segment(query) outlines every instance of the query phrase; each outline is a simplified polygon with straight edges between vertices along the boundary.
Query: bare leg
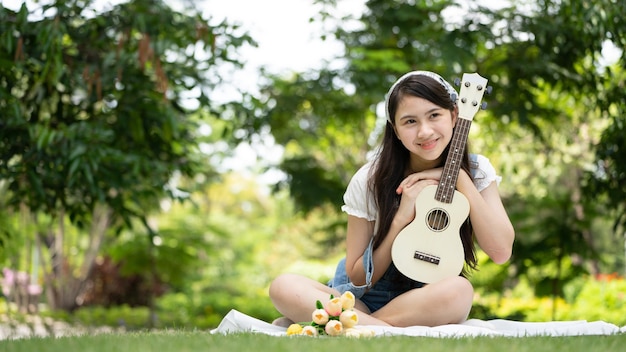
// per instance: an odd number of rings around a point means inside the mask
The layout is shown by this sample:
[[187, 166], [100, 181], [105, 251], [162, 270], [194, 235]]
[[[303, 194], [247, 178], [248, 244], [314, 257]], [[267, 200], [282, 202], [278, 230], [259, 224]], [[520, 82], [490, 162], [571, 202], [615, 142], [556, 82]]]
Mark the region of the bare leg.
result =
[[471, 283], [465, 278], [459, 276], [443, 280], [439, 282], [409, 291], [397, 297], [371, 315], [376, 318], [386, 322], [393, 326], [403, 327], [410, 326], [433, 326], [460, 323], [466, 320], [471, 308], [473, 299], [473, 289]]
[[[312, 313], [316, 308], [316, 300], [323, 302], [328, 300], [331, 294], [337, 297], [341, 294], [336, 290], [314, 280], [300, 275], [290, 274], [283, 274], [276, 278], [270, 285], [269, 294], [272, 301], [277, 310], [287, 318], [295, 322], [304, 322], [312, 320]], [[371, 316], [366, 306], [361, 302], [357, 300], [355, 307], [359, 318], [359, 324], [364, 325], [390, 325], [383, 321]]]
[[[473, 289], [471, 283], [463, 277], [453, 277], [427, 286], [409, 291], [397, 297], [371, 315], [368, 309], [361, 301], [357, 300], [355, 308], [358, 314], [360, 325], [388, 325], [401, 327], [412, 326], [433, 326], [460, 323], [466, 320], [471, 308], [473, 299]], [[295, 322], [301, 322], [310, 321], [317, 300], [325, 302], [331, 294], [339, 296], [339, 292], [325, 285], [306, 277], [293, 274], [283, 274], [275, 279], [270, 286], [270, 297], [277, 310], [287, 318]]]

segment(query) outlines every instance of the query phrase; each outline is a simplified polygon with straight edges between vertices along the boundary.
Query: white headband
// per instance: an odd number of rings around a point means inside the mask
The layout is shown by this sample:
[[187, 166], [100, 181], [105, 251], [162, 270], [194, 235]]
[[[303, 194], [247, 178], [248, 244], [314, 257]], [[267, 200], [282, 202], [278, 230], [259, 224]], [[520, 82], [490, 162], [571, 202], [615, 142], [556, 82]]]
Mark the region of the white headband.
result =
[[419, 75], [426, 76], [432, 78], [438, 82], [447, 90], [450, 95], [451, 99], [455, 102], [458, 95], [455, 89], [445, 80], [439, 75], [433, 72], [429, 71], [413, 71], [405, 74], [396, 81], [391, 87], [385, 97], [385, 114], [388, 122], [392, 123], [391, 117], [389, 114], [389, 100], [392, 93], [398, 84], [407, 78], [414, 75]]

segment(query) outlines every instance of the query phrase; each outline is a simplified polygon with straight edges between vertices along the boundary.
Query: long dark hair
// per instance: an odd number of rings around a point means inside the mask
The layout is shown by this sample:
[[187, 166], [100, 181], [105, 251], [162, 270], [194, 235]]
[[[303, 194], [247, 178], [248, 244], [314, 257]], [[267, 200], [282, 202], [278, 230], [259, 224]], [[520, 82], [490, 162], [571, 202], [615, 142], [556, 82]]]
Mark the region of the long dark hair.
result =
[[[410, 161], [410, 153], [396, 136], [392, 123], [395, 123], [395, 115], [399, 102], [406, 96], [413, 96], [425, 99], [454, 113], [456, 105], [447, 89], [438, 81], [425, 75], [414, 74], [407, 77], [397, 84], [388, 97], [387, 113], [392, 118], [387, 122], [382, 142], [379, 147], [378, 153], [373, 166], [370, 170], [369, 184], [370, 192], [374, 195], [376, 204], [378, 208], [378, 225], [375, 235], [374, 248], [378, 247], [387, 235], [400, 203], [401, 195], [396, 194], [395, 190], [404, 178]], [[467, 275], [471, 269], [476, 269], [477, 263], [472, 227], [469, 217], [460, 228], [460, 234], [464, 249], [466, 264], [461, 274]], [[461, 167], [471, 176], [468, 148], [466, 146]], [[450, 147], [449, 144], [442, 155], [440, 167], [444, 165]]]

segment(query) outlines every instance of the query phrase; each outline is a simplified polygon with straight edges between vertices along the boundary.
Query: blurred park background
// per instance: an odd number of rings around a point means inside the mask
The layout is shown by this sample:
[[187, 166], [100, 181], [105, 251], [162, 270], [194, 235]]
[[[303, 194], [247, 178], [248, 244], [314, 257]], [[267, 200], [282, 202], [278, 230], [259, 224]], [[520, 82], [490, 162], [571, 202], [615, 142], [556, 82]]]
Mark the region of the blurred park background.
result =
[[[336, 261], [343, 256], [346, 218], [340, 209], [346, 184], [376, 145], [385, 122], [381, 111], [384, 94], [397, 77], [411, 69], [435, 70], [450, 81], [466, 72], [477, 72], [489, 79], [494, 92], [485, 98], [489, 106], [475, 117], [470, 134], [470, 151], [486, 154], [504, 179], [499, 188], [518, 235], [510, 262], [499, 267], [482, 256], [480, 270], [470, 277], [477, 291], [471, 318], [534, 321], [563, 320], [602, 320], [622, 326], [626, 324], [626, 93], [626, 2], [622, 0], [539, 0], [483, 2], [456, 0], [362, 0], [359, 12], [339, 11], [343, 0], [300, 0], [315, 11], [301, 26], [315, 24], [317, 41], [339, 51], [307, 69], [295, 62], [291, 69], [250, 68], [252, 49], [264, 43], [238, 21], [212, 15], [211, 6], [219, 8], [219, 1], [129, 0], [103, 6], [101, 0], [42, 0], [0, 9], [0, 259], [2, 294], [0, 313], [15, 318], [35, 314], [82, 324], [141, 327], [215, 327], [231, 308], [267, 321], [278, 316], [266, 294], [270, 280], [283, 271], [300, 272], [325, 282], [333, 273]], [[299, 47], [286, 39], [274, 53], [277, 61]], [[254, 89], [238, 89], [246, 79], [255, 82]], [[276, 16], [291, 16], [276, 6]]]

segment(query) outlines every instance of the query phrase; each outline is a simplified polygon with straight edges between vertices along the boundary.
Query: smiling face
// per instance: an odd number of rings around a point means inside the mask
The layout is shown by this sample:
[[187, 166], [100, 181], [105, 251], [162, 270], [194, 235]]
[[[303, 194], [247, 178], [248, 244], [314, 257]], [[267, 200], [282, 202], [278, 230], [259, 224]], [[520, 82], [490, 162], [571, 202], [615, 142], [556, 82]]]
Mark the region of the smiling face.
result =
[[410, 95], [404, 95], [398, 103], [394, 118], [394, 128], [396, 135], [410, 154], [410, 165], [413, 172], [419, 171], [435, 167], [441, 163], [442, 154], [451, 140], [453, 133], [453, 128], [456, 122], [456, 111], [452, 111], [438, 105], [426, 99]]
[[418, 172], [440, 166], [444, 163], [444, 153], [452, 137], [458, 113], [455, 90], [439, 76], [433, 73], [425, 74], [416, 71], [403, 76], [391, 87], [386, 98], [386, 111], [388, 122], [383, 141], [383, 145], [388, 146], [385, 150], [389, 150], [388, 158], [403, 158], [402, 162], [407, 168], [404, 173]]

